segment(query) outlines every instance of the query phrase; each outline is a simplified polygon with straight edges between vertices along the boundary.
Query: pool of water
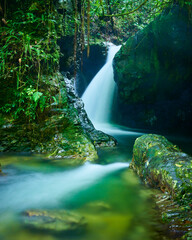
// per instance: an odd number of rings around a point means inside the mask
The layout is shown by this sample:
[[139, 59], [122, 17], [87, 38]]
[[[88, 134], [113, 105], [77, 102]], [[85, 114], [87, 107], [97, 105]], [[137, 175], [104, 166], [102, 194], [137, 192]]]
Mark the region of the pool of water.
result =
[[[52, 160], [46, 160], [38, 156], [1, 156], [0, 161], [2, 163], [9, 162], [10, 164], [2, 168], [5, 175], [0, 177], [0, 239], [5, 240], [55, 240], [59, 239], [68, 240], [143, 240], [154, 240], [171, 239], [166, 236], [165, 227], [159, 222], [159, 216], [152, 198], [152, 192], [143, 186], [135, 174], [128, 168], [132, 155], [132, 148], [134, 141], [140, 134], [120, 134], [116, 133], [119, 143], [117, 149], [110, 149], [100, 150], [99, 155], [99, 160], [97, 164], [85, 163], [84, 165], [72, 166], [63, 160], [56, 161]], [[64, 211], [68, 214], [72, 214], [71, 219], [75, 216], [79, 219], [83, 219], [83, 222], [73, 222], [69, 224], [68, 219], [63, 219]], [[68, 230], [64, 229], [66, 224], [70, 226]]]

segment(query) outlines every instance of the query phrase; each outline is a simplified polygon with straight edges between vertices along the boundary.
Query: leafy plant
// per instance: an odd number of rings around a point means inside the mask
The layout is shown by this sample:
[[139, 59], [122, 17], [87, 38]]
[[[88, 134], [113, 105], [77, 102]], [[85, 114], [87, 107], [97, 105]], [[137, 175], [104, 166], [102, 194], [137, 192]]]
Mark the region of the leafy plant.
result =
[[38, 118], [37, 109], [44, 110], [46, 106], [50, 104], [50, 97], [43, 93], [41, 89], [43, 85], [42, 77], [52, 75], [57, 71], [60, 56], [57, 44], [58, 34], [62, 34], [62, 31], [57, 26], [61, 19], [59, 17], [53, 5], [52, 1], [25, 1], [17, 0], [18, 6], [18, 10], [11, 13], [12, 4], [10, 4], [7, 15], [7, 25], [0, 28], [0, 81], [2, 85], [0, 92], [0, 111], [3, 113], [11, 113], [14, 119], [21, 117], [28, 119], [29, 122]]

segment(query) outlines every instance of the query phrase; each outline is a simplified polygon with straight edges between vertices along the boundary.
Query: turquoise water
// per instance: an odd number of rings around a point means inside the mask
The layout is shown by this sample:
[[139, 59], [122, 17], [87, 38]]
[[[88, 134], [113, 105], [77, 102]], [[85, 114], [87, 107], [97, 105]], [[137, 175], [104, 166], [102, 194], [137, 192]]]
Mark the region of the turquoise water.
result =
[[[151, 190], [145, 188], [137, 177], [128, 167], [132, 153], [130, 152], [136, 136], [131, 136], [121, 136], [119, 139], [120, 145], [115, 149], [110, 149], [100, 150], [99, 155], [99, 162], [96, 164], [87, 163], [79, 166], [70, 166], [70, 161], [65, 163], [65, 159], [57, 161], [51, 160], [46, 160], [41, 157], [29, 156], [1, 156], [0, 161], [4, 167], [2, 168], [5, 175], [0, 177], [0, 239], [5, 240], [55, 240], [59, 239], [68, 240], [143, 240], [158, 240], [167, 239], [164, 227], [160, 222], [152, 197]], [[73, 223], [68, 224], [67, 220], [63, 219], [63, 211], [67, 211], [70, 214], [74, 214], [83, 219], [83, 224], [78, 222], [76, 230]], [[69, 230], [63, 229], [66, 224], [73, 228]], [[6, 166], [3, 163], [11, 163]]]

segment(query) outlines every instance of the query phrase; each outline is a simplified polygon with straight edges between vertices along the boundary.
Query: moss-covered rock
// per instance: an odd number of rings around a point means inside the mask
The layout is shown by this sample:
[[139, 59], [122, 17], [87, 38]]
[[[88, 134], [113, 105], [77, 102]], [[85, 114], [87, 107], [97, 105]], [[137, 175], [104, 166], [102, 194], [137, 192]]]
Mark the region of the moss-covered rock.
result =
[[83, 161], [87, 160], [91, 161], [97, 159], [97, 152], [95, 147], [106, 146], [115, 146], [116, 140], [108, 135], [96, 130], [91, 122], [88, 118], [83, 105], [82, 100], [77, 97], [73, 85], [73, 81], [65, 78], [58, 72], [57, 74], [48, 78], [46, 77], [42, 80], [43, 84], [39, 90], [44, 95], [50, 95], [50, 99], [55, 99], [42, 113], [41, 111], [37, 112], [38, 117], [36, 122], [25, 124], [21, 118], [19, 121], [12, 121], [8, 118], [3, 120], [3, 123], [0, 129], [2, 139], [0, 147], [1, 152], [26, 152], [41, 153], [50, 158], [69, 158]]
[[73, 79], [69, 80], [66, 78], [64, 78], [65, 83], [66, 87], [67, 95], [69, 104], [71, 107], [72, 108], [76, 110], [76, 118], [79, 123], [84, 131], [88, 136], [91, 140], [95, 147], [114, 147], [116, 144], [116, 140], [111, 136], [102, 132], [103, 131], [96, 130], [92, 123], [88, 117], [86, 112], [84, 108], [84, 104], [82, 100], [78, 97], [76, 92], [74, 88]]
[[3, 125], [0, 130], [2, 139], [0, 149], [1, 147], [1, 152], [25, 152], [44, 153], [47, 157], [62, 158], [74, 158], [84, 160], [93, 160], [97, 158], [97, 153], [93, 144], [81, 126], [77, 111], [73, 106], [69, 104], [65, 83], [61, 74], [57, 73], [57, 75], [44, 79], [44, 83], [39, 91], [45, 92], [49, 92], [50, 96], [56, 100], [47, 108], [42, 112], [44, 113], [39, 112], [38, 119], [36, 122], [25, 124], [22, 120], [11, 122], [9, 118], [7, 118], [7, 123]]
[[[161, 189], [164, 194], [158, 197], [156, 195], [156, 201], [162, 213], [162, 218], [170, 223], [170, 232], [178, 231], [180, 235], [185, 233], [191, 229], [192, 225], [192, 157], [184, 153], [175, 145], [170, 142], [164, 137], [159, 135], [151, 134], [146, 134], [136, 139], [133, 150], [133, 160], [130, 167], [136, 171], [139, 176], [143, 179], [145, 183], [153, 187]], [[165, 200], [169, 200], [167, 204]]]
[[79, 215], [68, 211], [62, 210], [28, 210], [24, 212], [23, 217], [22, 219], [25, 225], [33, 229], [33, 230], [37, 230], [44, 231], [55, 234], [65, 233], [69, 233], [76, 234], [81, 232], [85, 230], [86, 226], [87, 222], [86, 224], [85, 218]]
[[190, 211], [185, 209], [184, 207], [179, 205], [177, 202], [172, 199], [171, 199], [169, 194], [165, 192], [160, 194], [159, 190], [155, 189], [156, 190], [153, 190], [154, 195], [154, 199], [156, 203], [156, 208], [158, 208], [162, 221], [167, 227], [167, 231], [168, 231], [171, 238], [172, 239], [181, 239], [186, 239], [185, 236], [189, 235], [192, 224], [192, 217]]
[[117, 119], [121, 124], [136, 128], [141, 128], [176, 131], [188, 133], [192, 133], [191, 123], [192, 119], [192, 107], [191, 103], [192, 99], [192, 83], [191, 79], [192, 73], [192, 50], [191, 46], [192, 38], [192, 22], [187, 9], [175, 5], [168, 9], [144, 29], [129, 39], [116, 55], [114, 59], [114, 74], [115, 80], [118, 86], [118, 100], [119, 110]]
[[145, 181], [153, 186], [158, 186], [162, 191], [166, 191], [170, 193], [173, 198], [181, 202], [185, 202], [186, 199], [192, 203], [192, 157], [184, 153], [175, 145], [170, 142], [164, 137], [159, 135], [151, 134], [146, 134], [136, 139], [134, 146], [133, 153], [133, 161], [131, 165], [137, 172]]

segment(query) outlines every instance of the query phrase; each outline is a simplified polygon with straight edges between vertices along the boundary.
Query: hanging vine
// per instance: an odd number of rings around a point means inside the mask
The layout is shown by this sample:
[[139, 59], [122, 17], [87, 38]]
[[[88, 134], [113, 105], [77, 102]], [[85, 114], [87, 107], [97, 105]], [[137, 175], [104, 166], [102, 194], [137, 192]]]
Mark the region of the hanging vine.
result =
[[87, 57], [89, 57], [90, 51], [90, 0], [87, 0]]

